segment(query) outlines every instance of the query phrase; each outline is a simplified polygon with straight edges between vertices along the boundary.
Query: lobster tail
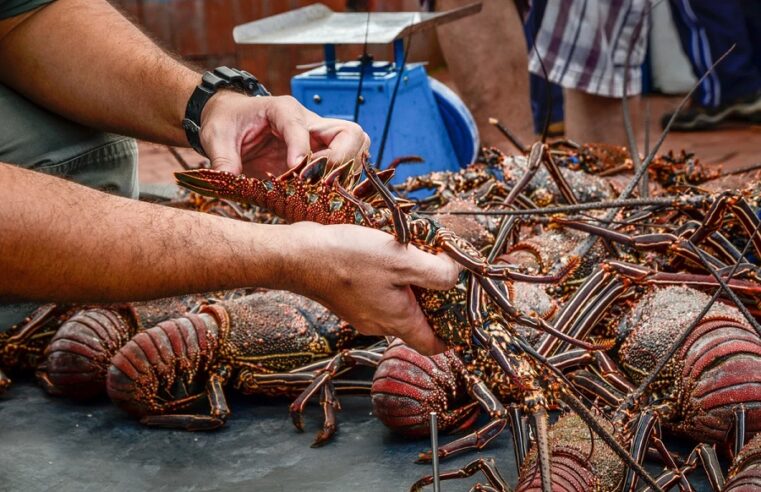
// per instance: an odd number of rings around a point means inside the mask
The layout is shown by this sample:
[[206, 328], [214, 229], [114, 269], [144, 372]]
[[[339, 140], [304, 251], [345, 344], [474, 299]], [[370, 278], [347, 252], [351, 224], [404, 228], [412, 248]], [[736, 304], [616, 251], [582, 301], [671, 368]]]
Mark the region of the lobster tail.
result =
[[127, 341], [132, 334], [131, 326], [121, 314], [109, 309], [95, 308], [80, 311], [61, 326], [46, 349], [44, 366], [38, 371], [38, 377], [48, 392], [57, 395], [83, 399], [93, 397], [102, 393], [105, 386], [106, 376], [111, 358]]
[[216, 306], [208, 306], [203, 309], [214, 314], [192, 314], [163, 322], [136, 335], [113, 357], [107, 378], [108, 395], [117, 406], [137, 417], [168, 413], [187, 406], [205, 395], [204, 390], [211, 362], [215, 358], [220, 332], [227, 329], [229, 322], [223, 309]]
[[683, 366], [682, 377], [686, 384], [684, 410], [685, 420], [677, 426], [680, 430], [703, 442], [725, 442], [732, 425], [734, 411], [741, 402], [745, 409], [745, 429], [747, 439], [761, 431], [761, 339], [747, 323], [727, 318], [706, 318], [691, 334], [682, 350]]
[[[596, 490], [596, 478], [587, 461], [588, 456], [583, 456], [577, 450], [570, 448], [553, 449], [551, 463], [551, 480], [553, 492], [584, 492]], [[541, 475], [535, 463], [526, 472], [518, 486], [517, 492], [542, 492], [542, 486]]]
[[394, 431], [410, 437], [426, 436], [429, 431], [429, 414], [434, 411], [438, 413], [439, 430], [444, 431], [470, 426], [477, 415], [478, 408], [467, 404], [464, 382], [460, 380], [459, 372], [462, 368], [462, 362], [450, 351], [430, 357], [421, 355], [399, 340], [395, 340], [386, 351], [374, 375], [372, 387], [373, 413], [388, 427]]
[[[552, 491], [565, 492], [612, 491], [620, 489], [625, 471], [624, 464], [607, 445], [596, 437], [583, 421], [575, 414], [564, 414], [551, 427], [549, 434], [551, 453], [550, 475], [551, 474]], [[535, 445], [520, 470], [518, 492], [542, 491], [542, 481], [538, 466], [536, 447]], [[611, 430], [612, 426], [607, 421], [600, 421], [602, 425]]]

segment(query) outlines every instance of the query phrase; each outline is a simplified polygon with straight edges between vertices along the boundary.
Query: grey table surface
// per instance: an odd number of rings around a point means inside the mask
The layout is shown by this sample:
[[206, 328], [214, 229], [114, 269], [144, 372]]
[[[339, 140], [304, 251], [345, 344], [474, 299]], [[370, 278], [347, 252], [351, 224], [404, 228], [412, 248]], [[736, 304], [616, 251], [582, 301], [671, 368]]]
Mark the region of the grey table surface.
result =
[[[312, 449], [309, 445], [321, 422], [321, 413], [315, 404], [306, 413], [306, 433], [298, 433], [290, 423], [286, 400], [270, 400], [230, 394], [228, 398], [233, 414], [224, 428], [213, 432], [199, 433], [144, 428], [105, 400], [84, 404], [47, 396], [31, 379], [15, 383], [0, 399], [0, 491], [7, 491], [222, 491], [297, 490], [322, 491], [404, 491], [421, 476], [431, 472], [430, 466], [414, 464], [417, 452], [428, 446], [428, 440], [408, 440], [393, 436], [371, 413], [372, 408], [368, 397], [342, 397], [343, 410], [339, 414], [339, 430], [334, 441], [322, 448]], [[495, 457], [503, 475], [513, 485], [516, 478], [510, 433], [506, 432], [481, 453], [470, 453], [441, 462], [443, 470], [459, 467], [479, 455]], [[476, 480], [441, 483], [443, 491], [467, 490]], [[697, 490], [709, 490], [703, 480], [697, 480]], [[446, 442], [453, 437], [442, 435], [439, 441]]]

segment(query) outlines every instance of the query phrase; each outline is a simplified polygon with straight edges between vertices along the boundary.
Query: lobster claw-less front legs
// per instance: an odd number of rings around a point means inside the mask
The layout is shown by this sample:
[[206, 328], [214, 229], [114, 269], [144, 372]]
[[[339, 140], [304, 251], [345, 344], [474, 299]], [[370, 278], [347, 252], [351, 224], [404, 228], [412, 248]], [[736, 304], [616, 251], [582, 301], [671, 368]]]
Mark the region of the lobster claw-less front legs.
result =
[[335, 388], [332, 380], [338, 375], [343, 373], [348, 368], [358, 365], [376, 368], [381, 359], [385, 346], [379, 348], [366, 350], [358, 349], [347, 349], [334, 356], [324, 368], [318, 371], [311, 383], [290, 406], [290, 412], [294, 425], [299, 431], [303, 431], [303, 411], [306, 404], [319, 390], [321, 394], [321, 404], [325, 415], [323, 429], [317, 434], [311, 447], [320, 447], [331, 439], [337, 428], [335, 411], [340, 410], [340, 405], [335, 395]]
[[[445, 480], [460, 479], [470, 477], [481, 471], [489, 482], [490, 487], [477, 484], [471, 490], [495, 491], [504, 492], [511, 492], [512, 490], [496, 468], [494, 460], [490, 458], [479, 458], [460, 469], [441, 473], [438, 479]], [[424, 487], [433, 483], [433, 476], [425, 476], [412, 485], [410, 492], [420, 492]]]
[[201, 399], [206, 394], [210, 407], [210, 415], [190, 414], [175, 414], [149, 415], [142, 418], [141, 423], [148, 426], [177, 429], [178, 428], [190, 431], [214, 430], [224, 425], [230, 413], [224, 393], [223, 387], [231, 369], [227, 367], [221, 367], [211, 375], [207, 383], [205, 392], [177, 401], [177, 406], [188, 406], [192, 401]]
[[[485, 447], [504, 430], [507, 424], [508, 418], [512, 416], [481, 379], [474, 375], [466, 372], [463, 376], [466, 382], [469, 395], [476, 400], [491, 418], [489, 422], [475, 431], [439, 447], [438, 454], [439, 458], [443, 459], [462, 452], [473, 449], [481, 450]], [[419, 453], [417, 463], [429, 462], [432, 458], [432, 449]]]

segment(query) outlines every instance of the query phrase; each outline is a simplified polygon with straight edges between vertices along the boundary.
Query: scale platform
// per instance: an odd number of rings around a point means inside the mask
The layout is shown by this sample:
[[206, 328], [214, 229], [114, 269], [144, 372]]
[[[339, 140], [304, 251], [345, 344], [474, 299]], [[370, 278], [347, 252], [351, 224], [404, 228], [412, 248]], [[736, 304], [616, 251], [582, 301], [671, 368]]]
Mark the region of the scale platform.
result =
[[[399, 182], [407, 177], [434, 171], [456, 171], [476, 158], [479, 146], [478, 130], [472, 116], [460, 99], [444, 85], [428, 77], [423, 63], [408, 63], [400, 70], [404, 57], [404, 40], [415, 33], [477, 13], [481, 10], [480, 2], [443, 12], [370, 12], [335, 12], [321, 3], [238, 26], [232, 32], [237, 44], [324, 45], [325, 61], [318, 67], [295, 76], [291, 81], [291, 94], [309, 109], [322, 116], [357, 121], [371, 138], [371, 160], [384, 169], [396, 157], [415, 155], [423, 157], [424, 163], [406, 164], [398, 169], [393, 182]], [[374, 61], [369, 57], [343, 62], [336, 60], [335, 45], [394, 44], [394, 61]], [[387, 116], [398, 85], [385, 144], [381, 147]], [[357, 97], [361, 79], [362, 90]]]
[[481, 10], [481, 2], [475, 2], [462, 7], [443, 12], [371, 12], [368, 24], [368, 14], [364, 12], [335, 12], [323, 4], [316, 4], [234, 27], [233, 36], [237, 44], [285, 44], [290, 45], [307, 44], [330, 45], [353, 44], [362, 45], [366, 40], [368, 44], [387, 44], [399, 39], [405, 38], [415, 33], [477, 13]]

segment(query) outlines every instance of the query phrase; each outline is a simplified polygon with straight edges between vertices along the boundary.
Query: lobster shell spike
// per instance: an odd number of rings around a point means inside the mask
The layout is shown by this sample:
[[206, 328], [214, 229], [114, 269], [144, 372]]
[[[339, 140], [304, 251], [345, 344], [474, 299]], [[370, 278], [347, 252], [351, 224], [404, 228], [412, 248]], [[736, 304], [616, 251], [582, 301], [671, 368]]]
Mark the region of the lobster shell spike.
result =
[[329, 173], [326, 177], [324, 181], [327, 186], [331, 186], [335, 181], [339, 184], [346, 182], [346, 180], [352, 177], [353, 173], [353, 167], [355, 161], [351, 160], [337, 167]]
[[[377, 191], [373, 184], [367, 178], [362, 181], [352, 190], [352, 194], [359, 199], [366, 199], [377, 194]], [[394, 175], [395, 171], [394, 169], [388, 168], [377, 172], [376, 175], [384, 184], [388, 183]]]
[[281, 175], [278, 179], [281, 180], [285, 180], [291, 177], [291, 176], [300, 174], [303, 169], [307, 166], [311, 159], [311, 153], [304, 156], [300, 162], [294, 167], [290, 169]]
[[310, 162], [300, 171], [299, 178], [308, 183], [315, 183], [324, 177], [327, 167], [328, 161], [327, 157], [321, 157]]

